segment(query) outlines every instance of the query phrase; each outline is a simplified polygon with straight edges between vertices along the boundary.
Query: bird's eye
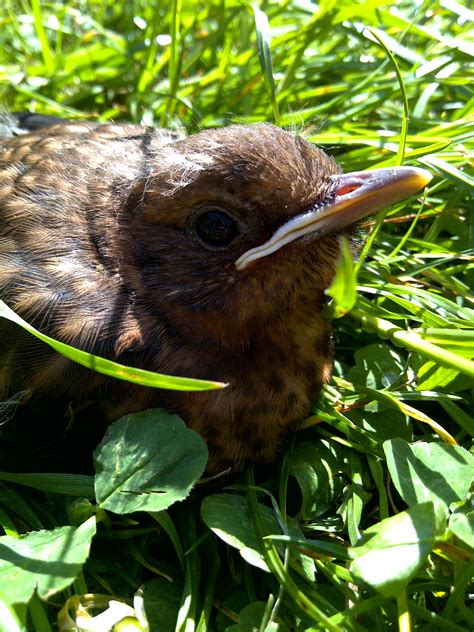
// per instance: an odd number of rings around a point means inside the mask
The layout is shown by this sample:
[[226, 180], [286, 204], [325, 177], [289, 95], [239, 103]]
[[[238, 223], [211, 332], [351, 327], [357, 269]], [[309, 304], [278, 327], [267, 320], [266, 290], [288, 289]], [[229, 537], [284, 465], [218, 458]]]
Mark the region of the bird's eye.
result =
[[216, 206], [209, 206], [202, 210], [194, 222], [194, 230], [205, 245], [215, 248], [223, 248], [229, 245], [237, 235], [238, 231], [237, 222], [222, 209]]

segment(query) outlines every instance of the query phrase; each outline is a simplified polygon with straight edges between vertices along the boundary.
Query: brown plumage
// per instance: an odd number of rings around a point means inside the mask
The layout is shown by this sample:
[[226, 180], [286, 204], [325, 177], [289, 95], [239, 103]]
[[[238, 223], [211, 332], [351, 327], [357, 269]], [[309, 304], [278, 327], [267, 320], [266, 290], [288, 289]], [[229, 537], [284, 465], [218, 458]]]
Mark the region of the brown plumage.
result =
[[[209, 471], [241, 466], [248, 460], [272, 460], [286, 435], [307, 415], [315, 395], [330, 377], [332, 354], [330, 329], [322, 314], [326, 290], [333, 277], [340, 231], [354, 236], [354, 229], [345, 227], [360, 216], [349, 217], [327, 234], [309, 232], [272, 252], [242, 262], [242, 255], [266, 243], [294, 217], [333, 206], [335, 200], [362, 185], [343, 179], [336, 163], [321, 150], [296, 135], [268, 125], [232, 126], [182, 138], [176, 133], [137, 126], [58, 122], [27, 117], [4, 125], [9, 128], [0, 144], [0, 298], [30, 323], [51, 336], [101, 356], [162, 373], [229, 382], [228, 388], [218, 391], [187, 393], [145, 388], [101, 376], [71, 363], [9, 323], [0, 322], [0, 400], [20, 392], [24, 408], [43, 398], [71, 400], [76, 407], [92, 399], [100, 400], [102, 413], [109, 421], [127, 412], [158, 406], [177, 413], [204, 438], [210, 450]], [[374, 211], [408, 193], [373, 204]], [[14, 125], [38, 129], [24, 133]]]

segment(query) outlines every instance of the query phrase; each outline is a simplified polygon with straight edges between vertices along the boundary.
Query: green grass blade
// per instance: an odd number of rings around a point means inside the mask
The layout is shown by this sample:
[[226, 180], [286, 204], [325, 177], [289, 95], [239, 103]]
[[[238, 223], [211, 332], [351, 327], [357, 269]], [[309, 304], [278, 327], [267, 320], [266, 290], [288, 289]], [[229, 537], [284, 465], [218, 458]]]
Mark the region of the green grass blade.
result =
[[0, 316], [17, 324], [67, 358], [85, 367], [106, 375], [145, 386], [175, 390], [192, 391], [198, 391], [225, 388], [225, 383], [170, 376], [123, 365], [88, 353], [56, 340], [38, 331], [19, 316], [2, 301], [0, 301]]
[[55, 66], [53, 55], [50, 47], [48, 38], [47, 38], [43, 24], [43, 20], [42, 9], [40, 0], [31, 0], [32, 11], [34, 18], [34, 23], [37, 36], [41, 46], [41, 51], [45, 67], [48, 74], [52, 74], [54, 72]]
[[94, 482], [92, 476], [76, 474], [34, 473], [16, 473], [0, 472], [0, 480], [15, 483], [46, 492], [80, 497], [85, 498], [94, 498]]
[[408, 128], [409, 113], [407, 93], [403, 79], [398, 65], [395, 58], [384, 39], [384, 32], [374, 28], [369, 28], [368, 31], [379, 43], [384, 50], [392, 65], [396, 74], [402, 99], [403, 109], [402, 123], [400, 136], [399, 147], [396, 158], [396, 165], [402, 165], [404, 160], [405, 151]]
[[273, 75], [273, 68], [270, 43], [271, 39], [270, 27], [268, 19], [265, 13], [258, 8], [255, 4], [251, 4], [254, 14], [256, 32], [258, 56], [265, 82], [267, 86], [271, 102], [274, 120], [276, 125], [280, 125], [280, 117]]

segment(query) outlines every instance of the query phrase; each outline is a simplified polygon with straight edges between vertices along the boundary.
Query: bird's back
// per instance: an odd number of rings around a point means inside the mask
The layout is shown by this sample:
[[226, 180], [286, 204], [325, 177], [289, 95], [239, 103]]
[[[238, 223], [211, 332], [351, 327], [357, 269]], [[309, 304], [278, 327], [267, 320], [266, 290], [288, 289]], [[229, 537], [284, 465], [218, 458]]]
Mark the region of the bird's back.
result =
[[[121, 283], [117, 262], [102, 256], [102, 241], [112, 237], [115, 221], [136, 181], [145, 177], [152, 157], [163, 146], [183, 137], [179, 132], [152, 129], [136, 125], [117, 125], [63, 121], [59, 118], [28, 113], [2, 115], [0, 119], [0, 298], [31, 324], [47, 334], [85, 350], [114, 359], [120, 352], [117, 336], [120, 331], [127, 336], [126, 317], [129, 299]], [[67, 419], [69, 403], [74, 400], [80, 409], [99, 397], [105, 381], [103, 377], [74, 364], [8, 321], [0, 319], [0, 422], [2, 426], [2, 443], [7, 444], [20, 428], [20, 443], [13, 464], [26, 445], [30, 460], [35, 449], [48, 462], [48, 445], [54, 457], [62, 450], [58, 447]], [[89, 425], [81, 419], [80, 437], [89, 436], [91, 446], [99, 439], [105, 426], [89, 415]], [[10, 450], [2, 448], [4, 459]]]
[[[181, 138], [179, 133], [131, 125], [107, 125], [67, 122], [53, 117], [24, 114], [3, 116], [0, 128], [0, 215], [0, 298], [31, 324], [51, 336], [99, 355], [114, 357], [117, 347], [117, 334], [123, 325], [129, 298], [121, 282], [119, 257], [109, 256], [108, 241], [113, 240], [117, 217], [127, 204], [136, 182], [144, 179], [150, 164], [150, 154], [156, 155], [162, 146]], [[90, 381], [101, 382], [99, 378], [75, 366], [11, 324], [0, 320], [0, 399], [14, 397], [19, 391], [37, 394], [56, 392], [75, 393], [84, 385], [88, 391]]]

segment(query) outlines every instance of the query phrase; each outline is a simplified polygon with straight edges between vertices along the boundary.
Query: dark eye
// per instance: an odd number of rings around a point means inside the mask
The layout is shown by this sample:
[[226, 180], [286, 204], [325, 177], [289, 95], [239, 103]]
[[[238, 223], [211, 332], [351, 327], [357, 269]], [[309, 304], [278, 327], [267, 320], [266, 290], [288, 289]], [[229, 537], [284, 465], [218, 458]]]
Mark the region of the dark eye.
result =
[[198, 217], [195, 219], [194, 228], [200, 239], [207, 245], [213, 247], [221, 248], [230, 244], [236, 236], [238, 231], [237, 224], [233, 218], [228, 215], [225, 211], [218, 207], [212, 206], [202, 210]]

